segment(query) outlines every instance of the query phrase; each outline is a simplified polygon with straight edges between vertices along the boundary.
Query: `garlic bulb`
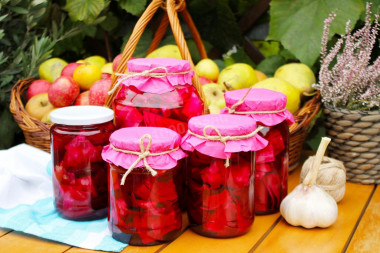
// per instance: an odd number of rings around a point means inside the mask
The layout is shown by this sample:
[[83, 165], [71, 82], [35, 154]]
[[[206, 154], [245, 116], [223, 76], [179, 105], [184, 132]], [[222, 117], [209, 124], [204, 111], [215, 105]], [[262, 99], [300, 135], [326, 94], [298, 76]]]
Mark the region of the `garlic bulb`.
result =
[[280, 206], [280, 211], [285, 220], [290, 224], [296, 226], [301, 226], [307, 228], [319, 227], [324, 228], [333, 224], [336, 220], [338, 211], [336, 202], [329, 194], [320, 187], [316, 185], [307, 186], [307, 185], [300, 184], [289, 194], [285, 197]]
[[331, 139], [326, 137], [323, 137], [314, 160], [312, 167], [301, 184], [297, 186], [294, 190], [285, 197], [281, 203], [280, 207], [280, 211], [285, 220], [290, 224], [296, 226], [302, 226], [306, 228], [320, 227], [323, 228], [330, 226], [336, 221], [338, 212], [336, 201], [324, 190], [316, 184], [316, 180], [319, 167], [328, 144]]

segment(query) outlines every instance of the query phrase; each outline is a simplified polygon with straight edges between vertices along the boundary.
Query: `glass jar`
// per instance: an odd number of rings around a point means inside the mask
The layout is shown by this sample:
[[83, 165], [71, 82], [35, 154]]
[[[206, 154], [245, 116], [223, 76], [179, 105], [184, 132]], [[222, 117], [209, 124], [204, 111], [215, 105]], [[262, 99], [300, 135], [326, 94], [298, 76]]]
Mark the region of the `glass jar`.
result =
[[229, 91], [225, 93], [227, 109], [223, 109], [223, 113], [239, 114], [248, 116], [256, 121], [258, 126], [264, 127], [259, 133], [268, 141], [268, 146], [256, 153], [255, 195], [255, 210], [256, 214], [269, 214], [279, 211], [280, 203], [287, 194], [288, 180], [289, 127], [294, 121], [293, 116], [286, 108], [286, 96], [282, 93], [266, 89], [243, 89], [241, 90]]
[[183, 138], [181, 147], [188, 152], [186, 171], [186, 177], [185, 196], [188, 215], [191, 229], [200, 234], [208, 237], [225, 238], [238, 236], [248, 232], [254, 220], [254, 190], [255, 152], [265, 147], [267, 143], [263, 138], [256, 134], [258, 130], [254, 121], [248, 117], [233, 115], [217, 115], [213, 114], [194, 117], [189, 122], [189, 131]]
[[51, 128], [51, 148], [53, 167], [53, 177], [54, 201], [57, 212], [64, 218], [75, 220], [91, 220], [105, 217], [107, 215], [108, 199], [107, 170], [107, 163], [102, 160], [101, 153], [103, 146], [108, 144], [109, 137], [114, 130], [114, 126], [112, 122], [113, 116], [113, 111], [107, 108], [98, 106], [73, 106], [56, 109], [50, 115], [51, 120], [54, 124]]
[[169, 128], [177, 132], [181, 135], [185, 134], [187, 130], [187, 123], [190, 118], [196, 116], [201, 115], [203, 111], [203, 105], [198, 95], [196, 90], [192, 85], [192, 80], [193, 72], [188, 61], [168, 58], [163, 59], [157, 58], [145, 59], [135, 59], [128, 61], [128, 68], [129, 72], [125, 76], [121, 76], [119, 80], [122, 86], [114, 101], [113, 106], [115, 113], [115, 124], [117, 128], [141, 126], [162, 127]]
[[[110, 206], [108, 219], [110, 231], [115, 239], [133, 245], [155, 245], [172, 241], [181, 233], [182, 223], [182, 214], [179, 203], [179, 199], [182, 191], [182, 160], [185, 156], [184, 152], [179, 149], [181, 138], [179, 134], [169, 129], [146, 127], [133, 127], [117, 130], [110, 138], [111, 144], [105, 148], [102, 154], [104, 160], [110, 163], [109, 182], [109, 192]], [[148, 154], [144, 159], [143, 153]]]

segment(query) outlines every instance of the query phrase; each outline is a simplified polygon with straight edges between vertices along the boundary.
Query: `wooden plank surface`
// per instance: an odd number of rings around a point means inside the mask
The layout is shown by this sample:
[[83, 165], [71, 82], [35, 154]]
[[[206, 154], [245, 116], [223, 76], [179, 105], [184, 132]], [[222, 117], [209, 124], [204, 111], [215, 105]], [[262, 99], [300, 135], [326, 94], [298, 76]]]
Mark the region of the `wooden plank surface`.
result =
[[61, 253], [65, 251], [70, 248], [70, 246], [46, 240], [33, 236], [13, 231], [1, 237], [0, 238], [0, 253]]
[[380, 187], [377, 187], [362, 218], [348, 247], [346, 252], [350, 253], [353, 252], [357, 253], [368, 252], [380, 252], [380, 227], [379, 229], [380, 221]]
[[10, 232], [12, 230], [1, 228], [0, 229], [0, 237]]
[[278, 224], [265, 239], [256, 249], [255, 252], [289, 252], [294, 253], [307, 251], [309, 253], [315, 252], [320, 253], [330, 253], [341, 252], [350, 236], [362, 211], [362, 210], [371, 194], [374, 186], [370, 185], [362, 185], [350, 183], [346, 183], [346, 191], [345, 196], [342, 201], [338, 204], [338, 217], [336, 222], [331, 227], [323, 229], [321, 228], [306, 229], [301, 227], [295, 227], [288, 224], [282, 219]]
[[[178, 252], [184, 253], [191, 252], [209, 252], [211, 248], [213, 252], [223, 253], [238, 252], [249, 252], [252, 247], [259, 241], [272, 226], [280, 216], [279, 212], [275, 214], [256, 216], [253, 225], [248, 233], [244, 235], [235, 238], [221, 239], [210, 238], [199, 235], [189, 229], [182, 235], [162, 250], [163, 253]], [[299, 170], [292, 173], [289, 177], [288, 188], [292, 189], [299, 184]]]

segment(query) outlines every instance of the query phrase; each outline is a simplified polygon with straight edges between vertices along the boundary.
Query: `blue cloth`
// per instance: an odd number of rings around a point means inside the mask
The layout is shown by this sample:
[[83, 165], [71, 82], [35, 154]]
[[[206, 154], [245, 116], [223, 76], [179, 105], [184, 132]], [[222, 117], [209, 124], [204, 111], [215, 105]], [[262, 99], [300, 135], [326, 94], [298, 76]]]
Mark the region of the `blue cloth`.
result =
[[[44, 195], [43, 193], [33, 194], [41, 197], [31, 202], [27, 200], [23, 201], [23, 193], [26, 199], [30, 199], [28, 194], [32, 194], [27, 189], [33, 188], [37, 188], [38, 184], [43, 184], [46, 180], [50, 180], [51, 185], [51, 167], [50, 156], [43, 156], [50, 159], [41, 161], [42, 156], [37, 155], [37, 153], [42, 151], [23, 144], [22, 147], [13, 148], [12, 152], [17, 152], [16, 154], [4, 153], [7, 151], [0, 151], [0, 159], [25, 159], [23, 163], [5, 162], [6, 166], [0, 166], [0, 177], [3, 176], [9, 180], [13, 176], [12, 186], [18, 189], [25, 189], [25, 191], [18, 191], [18, 198], [11, 198], [9, 192], [5, 190], [6, 185], [0, 180], [0, 227], [11, 229], [74, 246], [88, 249], [97, 250], [119, 252], [128, 245], [113, 239], [108, 228], [107, 218], [93, 221], [74, 221], [61, 218], [56, 211], [53, 202], [52, 190]], [[8, 165], [17, 165], [17, 174], [24, 169], [30, 170], [33, 166], [33, 160], [38, 157], [39, 168], [29, 175], [35, 176], [37, 173], [41, 173], [38, 178], [28, 181], [27, 173], [23, 173], [21, 180], [19, 175], [15, 175]], [[28, 168], [22, 168], [23, 164], [28, 165]], [[41, 169], [41, 163], [46, 165]], [[22, 155], [27, 153], [26, 157]], [[8, 188], [12, 187], [8, 184]], [[44, 191], [47, 191], [45, 187]], [[34, 152], [34, 154], [29, 153]]]

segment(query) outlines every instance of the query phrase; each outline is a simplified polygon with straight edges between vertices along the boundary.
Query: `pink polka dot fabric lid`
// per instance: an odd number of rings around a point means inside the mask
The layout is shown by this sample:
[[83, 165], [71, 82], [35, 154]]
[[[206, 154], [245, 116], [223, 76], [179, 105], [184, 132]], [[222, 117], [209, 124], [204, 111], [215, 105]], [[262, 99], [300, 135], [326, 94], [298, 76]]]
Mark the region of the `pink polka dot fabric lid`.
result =
[[162, 94], [174, 90], [177, 85], [192, 85], [192, 79], [194, 72], [191, 68], [189, 61], [170, 58], [136, 58], [128, 61], [127, 66], [129, 73], [124, 74], [119, 77], [119, 80], [123, 80], [120, 84], [127, 86], [133, 86], [143, 92], [158, 94]]
[[[131, 151], [133, 152], [142, 154], [147, 150], [151, 155], [146, 155], [146, 161], [153, 169], [162, 170], [171, 169], [177, 165], [177, 161], [185, 157], [186, 155], [180, 148], [181, 136], [174, 131], [167, 128], [153, 127], [131, 127], [129, 128], [123, 128], [116, 131], [110, 136], [110, 145], [105, 146], [102, 152], [102, 156], [105, 161], [124, 168], [127, 169], [139, 158], [139, 154], [132, 154]], [[144, 162], [141, 158], [135, 167], [144, 167]], [[141, 143], [144, 149], [143, 151], [140, 145]], [[164, 153], [166, 154], [155, 155], [159, 153]], [[126, 153], [122, 151], [128, 151]]]
[[[225, 92], [226, 107], [228, 108], [223, 109], [221, 113], [228, 113], [233, 114], [246, 115], [252, 118], [256, 121], [267, 126], [273, 126], [285, 121], [290, 125], [294, 123], [294, 119], [292, 114], [285, 108], [286, 106], [287, 100], [286, 96], [282, 93], [266, 89], [256, 88], [258, 89], [242, 89]], [[240, 101], [246, 95], [242, 103], [235, 108], [233, 106]], [[248, 90], [250, 92], [247, 94]]]
[[204, 154], [217, 158], [225, 159], [230, 157], [231, 153], [239, 152], [256, 151], [262, 149], [267, 145], [267, 141], [257, 134], [258, 129], [254, 120], [248, 117], [238, 115], [224, 114], [212, 114], [208, 115], [204, 115], [191, 118], [188, 125], [188, 132], [182, 139], [181, 147], [185, 150], [190, 151], [196, 150]]

